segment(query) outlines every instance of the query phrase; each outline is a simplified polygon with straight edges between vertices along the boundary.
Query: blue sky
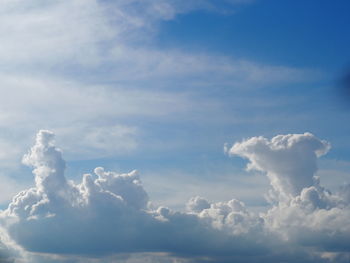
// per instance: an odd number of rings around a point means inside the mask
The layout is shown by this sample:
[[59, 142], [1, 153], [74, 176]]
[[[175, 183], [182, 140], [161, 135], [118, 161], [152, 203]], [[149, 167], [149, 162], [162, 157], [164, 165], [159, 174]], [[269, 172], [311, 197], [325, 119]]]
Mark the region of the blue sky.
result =
[[[23, 204], [10, 200], [19, 192], [34, 187], [37, 200], [48, 200], [55, 205], [52, 187], [40, 182], [52, 177], [73, 181], [72, 186], [61, 186], [69, 192], [81, 191], [81, 197], [94, 196], [82, 176], [100, 165], [107, 171], [122, 173], [138, 170], [140, 178], [131, 173], [130, 178], [142, 181], [143, 189], [133, 182], [122, 191], [122, 179], [107, 179], [117, 188], [112, 190], [100, 182], [115, 175], [93, 175], [95, 186], [102, 192], [111, 191], [126, 203], [116, 206], [104, 195], [101, 210], [89, 205], [82, 213], [95, 213], [102, 222], [113, 211], [121, 211], [134, 222], [129, 213], [134, 201], [130, 201], [128, 191], [135, 188], [136, 197], [146, 191], [149, 198], [139, 202], [151, 201], [154, 207], [147, 207], [147, 216], [138, 211], [157, 230], [160, 221], [171, 222], [171, 227], [166, 226], [164, 232], [172, 237], [178, 228], [191, 226], [205, 217], [214, 227], [203, 235], [223, 239], [223, 251], [214, 250], [203, 255], [199, 252], [213, 246], [212, 242], [201, 243], [191, 253], [175, 243], [162, 246], [162, 237], [157, 237], [149, 247], [142, 242], [153, 228], [136, 228], [140, 235], [130, 238], [140, 246], [133, 250], [125, 245], [98, 255], [98, 259], [125, 262], [138, 262], [140, 255], [131, 252], [147, 252], [150, 262], [206, 262], [205, 258], [229, 263], [233, 258], [239, 262], [256, 262], [257, 258], [234, 257], [228, 252], [240, 237], [249, 241], [260, 219], [282, 226], [287, 222], [278, 221], [286, 203], [303, 206], [308, 202], [314, 201], [312, 208], [329, 211], [344, 206], [350, 201], [338, 188], [350, 182], [349, 106], [350, 100], [338, 82], [350, 69], [349, 1], [207, 0], [157, 0], [133, 1], [63, 0], [45, 2], [38, 0], [4, 0], [0, 12], [0, 30], [2, 37], [0, 49], [0, 76], [2, 80], [0, 102], [0, 158], [1, 172], [0, 201], [3, 232], [16, 244], [14, 255], [25, 255], [23, 261], [49, 262], [44, 253], [49, 253], [53, 263], [57, 257], [62, 262], [94, 262], [95, 255], [85, 255], [81, 247], [65, 248], [61, 251], [45, 247], [34, 223], [24, 223], [11, 227], [6, 218], [10, 214], [26, 222], [22, 214], [16, 214], [29, 199], [23, 199]], [[246, 225], [233, 227], [233, 236], [222, 236], [213, 212], [226, 206], [245, 217]], [[310, 258], [310, 252], [303, 247], [294, 258], [289, 252], [286, 261], [315, 262], [349, 259], [349, 247], [342, 253], [319, 249], [320, 258]], [[61, 149], [66, 165], [65, 174], [45, 173], [46, 169], [60, 169], [64, 166], [53, 166], [45, 149], [55, 145]], [[56, 223], [74, 221], [74, 214], [54, 206], [40, 209]], [[312, 238], [289, 236], [294, 230], [286, 227], [285, 233], [276, 227], [272, 232], [296, 243], [295, 250], [304, 241], [316, 247], [323, 247], [311, 242]], [[45, 129], [55, 133], [55, 143], [35, 140], [39, 130]], [[41, 157], [34, 153], [24, 166], [21, 159], [33, 145], [43, 152]], [[242, 209], [237, 212], [238, 201], [228, 202], [233, 198], [239, 199], [253, 213], [266, 213], [259, 219]], [[268, 247], [252, 242], [252, 251], [271, 250], [277, 240], [272, 240]], [[34, 245], [28, 245], [28, 239], [15, 229], [28, 229]], [[271, 253], [263, 259], [272, 262], [281, 260], [281, 254]], [[289, 141], [291, 146], [276, 150], [273, 143]], [[318, 228], [333, 229], [341, 225], [340, 221], [331, 225], [323, 225]], [[317, 215], [314, 210], [307, 215], [312, 226]], [[105, 222], [110, 227], [126, 227], [112, 216], [119, 223]], [[320, 201], [305, 199], [316, 191]], [[189, 231], [190, 240], [198, 240], [198, 233]], [[159, 206], [169, 207], [170, 211], [156, 210]], [[28, 216], [40, 221], [40, 213]], [[336, 218], [346, 218], [347, 209]], [[110, 236], [112, 242], [120, 242], [116, 236]], [[311, 179], [319, 175], [321, 184]], [[330, 197], [325, 189], [329, 189], [335, 195]], [[44, 132], [38, 138], [51, 137]], [[10, 203], [19, 210], [7, 208]], [[37, 169], [33, 177], [31, 165]], [[100, 237], [108, 233], [101, 229]], [[335, 248], [341, 238], [335, 238]], [[86, 221], [87, 225], [101, 222]], [[189, 199], [196, 196], [207, 199]], [[227, 256], [215, 258], [218, 253]], [[276, 135], [286, 135], [283, 140]], [[73, 225], [62, 224], [69, 229]], [[297, 194], [290, 189], [299, 189]], [[61, 160], [54, 154], [54, 160]]]
[[[346, 56], [349, 52], [347, 46], [349, 39], [347, 32], [349, 19], [347, 15], [348, 1], [338, 1], [334, 3], [327, 1], [286, 1], [282, 2], [270, 1], [255, 1], [255, 4], [246, 4], [227, 14], [204, 11], [198, 11], [181, 15], [175, 19], [167, 22], [160, 26], [162, 30], [158, 36], [157, 41], [161, 47], [176, 47], [180, 46], [184, 48], [219, 53], [266, 63], [302, 67], [307, 67], [336, 70], [340, 66], [348, 62]], [[336, 53], [344, 55], [339, 57]]]

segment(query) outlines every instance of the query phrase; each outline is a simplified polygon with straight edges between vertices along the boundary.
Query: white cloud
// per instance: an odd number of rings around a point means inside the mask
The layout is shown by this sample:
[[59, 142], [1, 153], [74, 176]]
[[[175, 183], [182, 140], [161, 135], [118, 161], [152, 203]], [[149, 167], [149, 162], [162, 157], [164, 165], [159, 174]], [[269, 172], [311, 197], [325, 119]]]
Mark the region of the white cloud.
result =
[[[6, 211], [1, 212], [2, 222], [12, 239], [27, 251], [54, 254], [68, 254], [101, 256], [113, 253], [148, 252], [168, 252], [197, 257], [201, 257], [203, 252], [207, 255], [221, 251], [226, 253], [229, 249], [224, 241], [225, 248], [214, 248], [222, 236], [227, 235], [213, 228], [207, 228], [206, 223], [194, 214], [186, 214], [172, 211], [164, 207], [153, 209], [147, 208], [148, 196], [142, 186], [137, 173], [118, 174], [111, 172], [106, 172], [101, 168], [95, 168], [95, 176], [86, 174], [79, 185], [66, 180], [63, 173], [65, 166], [60, 150], [53, 145], [53, 134], [48, 131], [40, 131], [37, 136], [36, 143], [23, 159], [24, 163], [34, 166], [35, 186], [16, 195]], [[241, 238], [228, 235], [229, 244], [238, 244]], [[232, 210], [237, 206], [232, 205]]]
[[230, 155], [238, 155], [248, 159], [250, 162], [247, 166], [248, 170], [256, 170], [266, 172], [271, 184], [278, 195], [282, 195], [278, 198], [284, 198], [287, 200], [300, 194], [303, 189], [314, 185], [316, 180], [314, 176], [317, 169], [317, 157], [326, 154], [331, 145], [325, 141], [320, 140], [310, 133], [298, 134], [280, 135], [268, 140], [263, 137], [254, 137], [239, 143], [234, 144], [228, 151]]
[[205, 199], [198, 196], [191, 198], [188, 202], [186, 206], [189, 211], [192, 212], [197, 212], [197, 213], [202, 211], [205, 209], [210, 208], [210, 206], [209, 202]]
[[170, 87], [169, 83], [176, 79], [178, 84], [177, 86], [189, 88], [191, 86], [196, 88], [199, 86], [205, 87], [230, 85], [233, 88], [248, 88], [252, 89], [266, 86], [278, 83], [294, 83], [313, 80], [317, 75], [317, 72], [309, 69], [302, 69], [283, 66], [265, 65], [242, 59], [236, 59], [227, 57], [223, 55], [216, 55], [196, 53], [191, 54], [180, 50], [161, 50], [149, 48], [135, 47], [131, 48], [124, 45], [120, 45], [111, 49], [111, 55], [108, 62], [114, 62], [109, 70], [115, 73], [112, 78], [119, 81], [126, 81], [130, 83], [130, 78], [135, 83], [142, 81], [152, 81], [153, 85], [161, 86], [165, 83]]
[[114, 42], [114, 46], [135, 41], [146, 40], [160, 21], [173, 19], [178, 13], [185, 13], [195, 9], [212, 9], [216, 4], [210, 3], [214, 1], [203, 1], [199, 2], [194, 0], [185, 2], [162, 0], [152, 1], [126, 0], [116, 1], [107, 1], [85, 0], [44, 2], [37, 0], [26, 1], [20, 0], [12, 1], [4, 0], [0, 8], [0, 32], [4, 36], [0, 50], [0, 57], [3, 65], [11, 66], [46, 65], [52, 65], [58, 62], [93, 65], [99, 62], [108, 47]]
[[131, 124], [124, 124], [131, 118], [162, 118], [182, 113], [188, 109], [192, 103], [189, 97], [180, 93], [121, 88], [97, 85], [82, 85], [82, 83], [60, 79], [49, 79], [31, 76], [1, 75], [4, 92], [0, 98], [0, 126], [2, 130], [0, 134], [0, 146], [1, 144], [0, 161], [4, 164], [13, 165], [20, 157], [27, 146], [26, 142], [31, 138], [27, 134], [34, 133], [40, 126], [51, 129], [62, 135], [62, 147], [71, 153], [70, 157], [74, 159], [95, 158], [118, 155], [131, 152], [137, 148], [138, 144], [137, 139], [140, 133], [138, 122]]
[[269, 140], [263, 137], [255, 137], [233, 145], [229, 150], [229, 154], [243, 156], [249, 160], [248, 169], [255, 169], [266, 173], [274, 190], [277, 194], [274, 201], [278, 203], [263, 216], [265, 225], [269, 230], [278, 233], [285, 239], [298, 244], [315, 247], [328, 251], [349, 251], [349, 247], [345, 245], [350, 237], [350, 224], [345, 218], [349, 216], [350, 210], [349, 203], [347, 199], [347, 188], [340, 194], [333, 194], [320, 185], [319, 178], [315, 176], [317, 169], [317, 158], [326, 153], [331, 146], [328, 142], [320, 140], [310, 133], [300, 134], [279, 135]]
[[[229, 152], [242, 155], [249, 159], [252, 167], [266, 173], [273, 172], [274, 176], [268, 175], [272, 185], [280, 194], [267, 212], [258, 215], [249, 211], [243, 202], [233, 199], [227, 202], [219, 202], [213, 203], [201, 197], [193, 197], [187, 204], [188, 212], [177, 212], [165, 207], [156, 207], [150, 203], [136, 171], [124, 174], [107, 172], [101, 167], [96, 168], [93, 175], [85, 174], [81, 183], [77, 184], [67, 180], [64, 175], [65, 164], [60, 151], [54, 144], [52, 132], [42, 130], [37, 134], [36, 143], [24, 157], [23, 162], [34, 167], [35, 187], [23, 191], [15, 196], [7, 209], [1, 212], [1, 223], [11, 239], [23, 248], [24, 260], [31, 262], [39, 259], [45, 262], [79, 262], [90, 257], [87, 262], [94, 262], [94, 257], [112, 262], [116, 259], [113, 255], [124, 255], [132, 253], [131, 262], [138, 260], [135, 252], [164, 253], [165, 257], [148, 254], [165, 262], [174, 262], [178, 259], [182, 262], [207, 262], [211, 260], [218, 262], [287, 262], [331, 262], [335, 259], [345, 262], [348, 258], [350, 236], [348, 188], [343, 188], [343, 194], [332, 194], [320, 185], [319, 180], [306, 180], [297, 173], [306, 169], [302, 176], [312, 178], [316, 170], [316, 158], [328, 150], [329, 144], [308, 133], [277, 136], [270, 141], [262, 137], [255, 137], [234, 145]], [[288, 169], [281, 169], [281, 158]], [[304, 157], [297, 159], [295, 152]], [[287, 185], [273, 184], [282, 181]], [[293, 192], [299, 185], [302, 190]], [[305, 160], [309, 163], [312, 169], [307, 167]]]
[[[63, 71], [65, 75], [76, 77], [82, 74], [89, 79], [92, 71], [94, 76], [102, 74], [108, 80], [120, 81], [133, 79], [140, 80], [159, 78], [182, 77], [193, 75], [197, 78], [199, 73], [202, 78], [214, 70], [216, 77], [212, 74], [210, 83], [232, 83], [236, 86], [253, 84], [253, 86], [263, 83], [285, 82], [302, 80], [310, 78], [310, 71], [280, 66], [259, 65], [251, 61], [229, 59], [224, 56], [193, 54], [179, 50], [166, 50], [153, 47], [148, 39], [153, 39], [158, 24], [165, 20], [173, 19], [179, 14], [199, 9], [219, 10], [215, 1], [171, 1], [167, 0], [147, 1], [134, 0], [130, 1], [109, 1], [83, 0], [68, 1], [64, 0], [44, 3], [38, 0], [24, 1], [4, 1], [0, 8], [0, 33], [5, 36], [0, 47], [1, 69], [6, 72], [39, 72], [55, 76]], [[225, 6], [229, 9], [237, 4], [233, 3]], [[207, 79], [197, 81], [203, 84], [209, 82]]]
[[106, 23], [101, 15], [101, 8], [96, 1], [90, 0], [88, 1], [57, 1], [53, 2], [31, 1], [3, 1], [0, 11], [1, 13], [0, 19], [1, 23], [0, 32], [8, 37], [3, 38], [3, 44], [0, 49], [0, 56], [4, 64], [23, 64], [51, 63], [58, 60], [64, 61], [70, 58], [74, 58], [78, 60], [91, 61], [95, 61], [97, 51], [96, 47], [100, 39], [106, 39], [114, 33], [106, 27]]

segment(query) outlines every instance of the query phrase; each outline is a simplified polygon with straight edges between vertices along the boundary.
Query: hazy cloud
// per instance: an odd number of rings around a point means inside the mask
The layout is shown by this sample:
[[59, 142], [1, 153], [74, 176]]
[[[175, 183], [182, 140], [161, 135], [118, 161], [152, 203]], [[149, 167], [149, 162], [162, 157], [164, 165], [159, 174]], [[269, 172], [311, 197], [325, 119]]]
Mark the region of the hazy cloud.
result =
[[222, 12], [233, 10], [243, 2], [251, 1], [224, 1], [225, 10], [214, 1], [167, 1], [163, 0], [151, 1], [107, 1], [85, 0], [44, 2], [37, 0], [26, 1], [20, 0], [11, 1], [5, 0], [0, 7], [0, 34], [4, 36], [0, 50], [0, 73], [2, 95], [0, 99], [0, 145], [7, 154], [0, 154], [0, 161], [13, 166], [27, 145], [29, 135], [41, 128], [53, 130], [61, 134], [62, 141], [60, 145], [70, 153], [69, 159], [100, 158], [131, 152], [138, 148], [138, 141], [144, 129], [139, 119], [190, 119], [196, 112], [207, 116], [207, 113], [224, 115], [217, 100], [200, 95], [203, 90], [222, 86], [242, 89], [264, 87], [278, 83], [292, 83], [313, 79], [314, 74], [310, 70], [278, 65], [267, 65], [241, 59], [236, 59], [216, 54], [191, 53], [180, 49], [161, 49], [151, 44], [162, 21], [174, 19], [177, 15], [197, 10], [206, 10], [212, 12]]

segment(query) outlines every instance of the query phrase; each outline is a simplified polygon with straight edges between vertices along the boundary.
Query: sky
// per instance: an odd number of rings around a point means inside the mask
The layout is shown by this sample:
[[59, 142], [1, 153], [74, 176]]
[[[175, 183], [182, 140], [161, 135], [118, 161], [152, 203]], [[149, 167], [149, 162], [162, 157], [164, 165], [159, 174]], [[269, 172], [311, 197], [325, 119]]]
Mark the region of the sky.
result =
[[0, 9], [0, 168], [0, 262], [24, 263], [137, 262], [179, 263], [226, 262], [250, 263], [259, 262], [350, 262], [350, 142], [350, 65], [349, 2], [345, 0], [331, 1], [321, 0], [186, 0], [1, 0]]

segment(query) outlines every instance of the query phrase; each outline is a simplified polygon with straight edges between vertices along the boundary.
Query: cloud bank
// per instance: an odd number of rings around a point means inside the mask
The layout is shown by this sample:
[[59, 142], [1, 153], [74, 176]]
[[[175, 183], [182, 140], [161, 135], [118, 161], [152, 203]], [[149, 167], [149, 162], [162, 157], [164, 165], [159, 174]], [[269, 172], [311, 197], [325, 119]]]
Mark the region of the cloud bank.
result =
[[[213, 203], [202, 197], [192, 197], [186, 205], [187, 212], [178, 212], [165, 207], [156, 207], [151, 203], [136, 171], [123, 174], [105, 171], [102, 167], [97, 167], [92, 174], [85, 174], [79, 184], [66, 179], [64, 174], [65, 162], [60, 149], [54, 145], [54, 133], [42, 129], [37, 135], [35, 144], [23, 158], [23, 163], [34, 168], [35, 186], [17, 194], [9, 205], [7, 209], [1, 212], [1, 223], [3, 231], [9, 238], [2, 241], [9, 246], [15, 244], [24, 255], [23, 262], [33, 262], [43, 258], [55, 262], [72, 262], [89, 261], [95, 258], [113, 261], [116, 255], [137, 255], [134, 253], [148, 253], [162, 262], [220, 262], [348, 262], [350, 249], [350, 208], [349, 203], [350, 187], [344, 186], [339, 193], [333, 194], [321, 186], [319, 180], [315, 175], [317, 168], [317, 158], [326, 153], [330, 148], [330, 144], [317, 138], [310, 133], [300, 134], [278, 135], [270, 140], [263, 137], [254, 137], [235, 144], [226, 151], [231, 155], [238, 155], [249, 160], [247, 169], [254, 169], [266, 174], [270, 181], [272, 189], [269, 195], [271, 206], [267, 211], [258, 215], [249, 211], [243, 202], [233, 199], [226, 202]], [[155, 256], [161, 252], [163, 256]], [[124, 262], [120, 257], [117, 261]]]

